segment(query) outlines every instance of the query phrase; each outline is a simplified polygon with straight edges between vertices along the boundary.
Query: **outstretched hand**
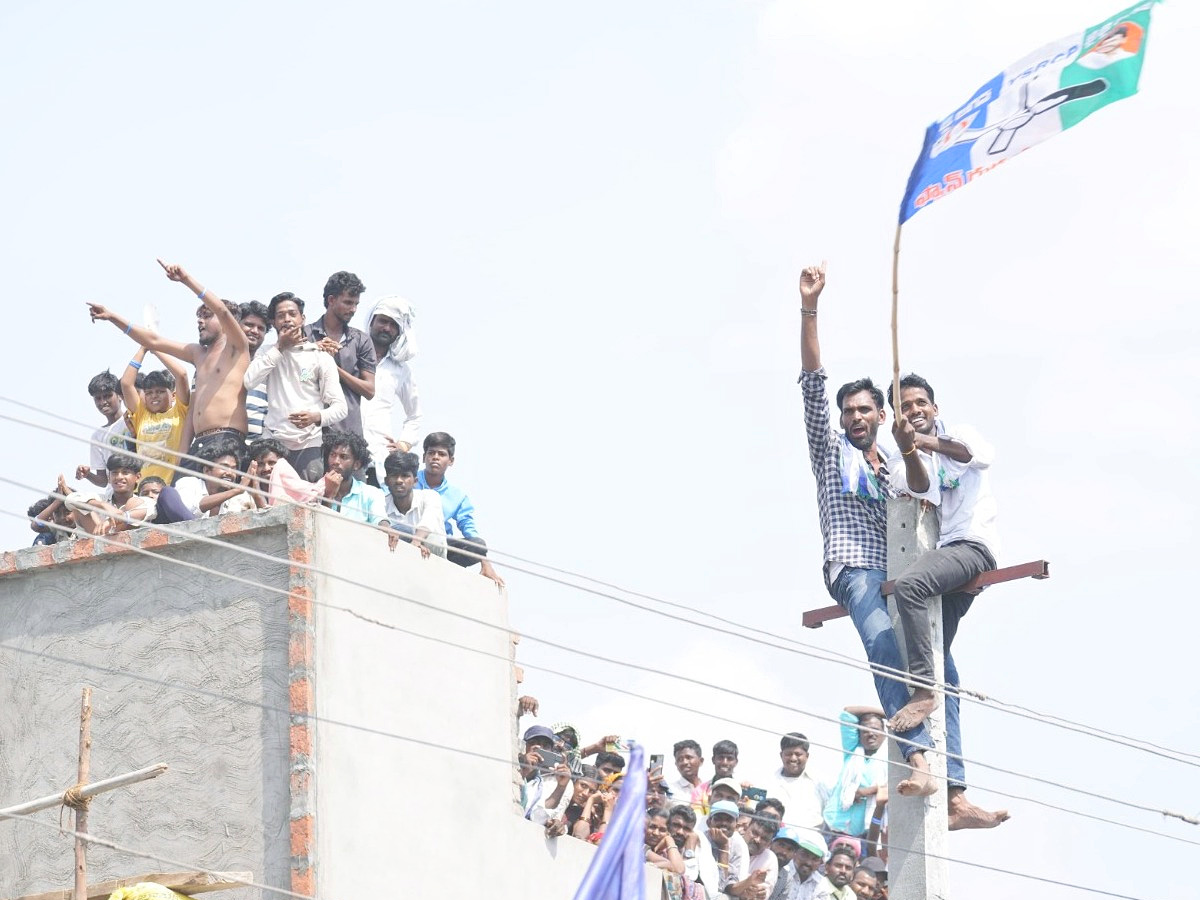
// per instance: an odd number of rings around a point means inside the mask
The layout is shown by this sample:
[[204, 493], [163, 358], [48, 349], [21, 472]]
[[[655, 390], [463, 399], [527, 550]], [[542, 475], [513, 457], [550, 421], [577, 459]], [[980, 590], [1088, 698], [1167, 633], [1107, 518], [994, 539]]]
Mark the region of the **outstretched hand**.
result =
[[170, 264], [164, 263], [162, 259], [157, 259], [158, 264], [163, 268], [169, 280], [177, 282], [181, 282], [185, 280], [187, 276], [186, 272], [179, 264]]
[[89, 313], [92, 321], [110, 321], [114, 318], [114, 314], [105, 307], [99, 304], [88, 302]]
[[825, 285], [827, 263], [823, 260], [819, 266], [808, 266], [802, 271], [799, 284], [802, 303], [809, 308], [814, 308]]

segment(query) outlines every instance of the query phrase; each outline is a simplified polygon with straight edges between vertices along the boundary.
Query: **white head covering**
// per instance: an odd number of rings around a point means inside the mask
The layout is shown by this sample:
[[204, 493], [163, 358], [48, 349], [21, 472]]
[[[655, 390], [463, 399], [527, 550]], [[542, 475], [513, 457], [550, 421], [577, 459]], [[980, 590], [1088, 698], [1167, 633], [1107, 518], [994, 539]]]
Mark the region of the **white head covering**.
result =
[[366, 321], [368, 330], [373, 317], [378, 314], [385, 315], [398, 323], [400, 331], [398, 337], [389, 348], [388, 355], [397, 364], [406, 362], [417, 356], [418, 350], [413, 323], [415, 316], [415, 311], [410, 302], [399, 296], [392, 295], [379, 299], [369, 312]]

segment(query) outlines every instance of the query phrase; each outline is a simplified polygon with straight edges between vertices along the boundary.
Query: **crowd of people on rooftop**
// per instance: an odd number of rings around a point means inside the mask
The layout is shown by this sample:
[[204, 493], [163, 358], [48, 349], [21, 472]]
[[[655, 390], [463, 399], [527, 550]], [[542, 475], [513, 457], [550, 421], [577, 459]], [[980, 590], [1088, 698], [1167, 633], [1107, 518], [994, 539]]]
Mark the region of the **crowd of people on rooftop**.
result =
[[[666, 900], [711, 900], [731, 896], [747, 900], [874, 900], [887, 897], [887, 771], [883, 710], [869, 706], [847, 706], [839, 718], [844, 759], [834, 784], [824, 784], [808, 773], [809, 740], [798, 731], [782, 735], [777, 768], [749, 779], [739, 774], [739, 748], [733, 740], [720, 740], [712, 747], [709, 768], [697, 740], [683, 739], [671, 747], [675, 777], [668, 775], [662, 757], [650, 757], [645, 814], [645, 858], [663, 872]], [[521, 780], [521, 806], [525, 818], [542, 826], [549, 837], [568, 837], [601, 843], [623, 786], [628, 743], [611, 734], [585, 745], [576, 727], [562, 721], [551, 726], [535, 725], [526, 728], [518, 757]], [[536, 698], [525, 696], [518, 701], [518, 717], [539, 712]]]
[[[278, 292], [268, 303], [224, 301], [179, 266], [160, 262], [167, 276], [197, 295], [197, 341], [186, 343], [160, 336], [154, 323], [139, 324], [98, 303], [87, 304], [92, 322], [109, 322], [133, 343], [133, 351], [119, 378], [107, 370], [91, 378], [86, 387], [103, 422], [93, 433], [88, 461], [74, 465], [74, 480], [59, 474], [54, 490], [27, 510], [37, 545], [267, 508], [287, 502], [323, 507], [378, 529], [393, 550], [401, 541], [462, 566], [478, 565], [481, 574], [503, 587], [503, 580], [490, 563], [468, 493], [446, 477], [455, 460], [456, 440], [444, 430], [424, 434], [421, 458], [413, 451], [422, 432], [423, 410], [411, 361], [417, 353], [413, 308], [404, 298], [387, 295], [373, 304], [364, 319], [365, 331], [351, 325], [367, 287], [353, 272], [336, 271], [323, 286], [324, 313], [309, 322], [304, 300], [293, 292]], [[144, 369], [151, 354], [162, 362], [162, 369]]]

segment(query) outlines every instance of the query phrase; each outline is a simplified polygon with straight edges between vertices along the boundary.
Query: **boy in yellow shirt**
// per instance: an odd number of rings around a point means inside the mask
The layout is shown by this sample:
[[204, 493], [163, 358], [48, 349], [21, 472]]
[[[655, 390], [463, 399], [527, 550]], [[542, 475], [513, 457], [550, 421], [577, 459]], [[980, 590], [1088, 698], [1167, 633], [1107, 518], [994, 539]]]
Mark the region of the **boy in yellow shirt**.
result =
[[140, 347], [123, 374], [120, 382], [127, 409], [127, 422], [136, 442], [136, 452], [158, 462], [146, 461], [141, 472], [142, 477], [157, 476], [169, 485], [177, 474], [169, 466], [178, 464], [184, 429], [189, 413], [190, 391], [186, 372], [180, 364], [168, 356], [159, 357], [167, 368], [146, 373], [143, 385], [144, 401], [134, 384], [147, 351]]

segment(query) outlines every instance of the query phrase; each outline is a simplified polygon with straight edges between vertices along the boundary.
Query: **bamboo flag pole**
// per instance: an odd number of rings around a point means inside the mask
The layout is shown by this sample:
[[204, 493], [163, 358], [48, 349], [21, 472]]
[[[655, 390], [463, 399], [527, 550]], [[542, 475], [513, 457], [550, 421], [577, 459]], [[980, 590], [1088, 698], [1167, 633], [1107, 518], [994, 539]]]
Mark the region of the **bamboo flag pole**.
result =
[[898, 266], [899, 260], [902, 224], [898, 224], [895, 234], [893, 256], [892, 277], [892, 304], [891, 327], [893, 363], [892, 393], [895, 410], [900, 410], [900, 390], [899, 386], [900, 376], [898, 341]]
[[[84, 687], [82, 693], [79, 745], [78, 786], [86, 785], [90, 777], [91, 717], [91, 687]], [[86, 844], [81, 838], [75, 837], [75, 900], [88, 900], [86, 868]], [[88, 825], [87, 818], [87, 801], [83, 800], [75, 810], [75, 829], [77, 833], [86, 833]]]

